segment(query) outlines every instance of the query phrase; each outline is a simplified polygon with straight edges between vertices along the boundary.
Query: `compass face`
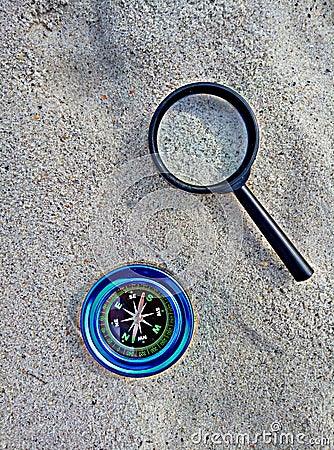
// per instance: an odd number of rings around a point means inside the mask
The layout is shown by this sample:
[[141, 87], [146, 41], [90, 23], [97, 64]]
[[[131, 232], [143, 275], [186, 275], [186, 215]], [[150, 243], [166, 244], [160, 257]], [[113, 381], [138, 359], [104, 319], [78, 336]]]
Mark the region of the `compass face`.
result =
[[100, 330], [106, 342], [113, 350], [122, 355], [133, 358], [140, 358], [149, 356], [155, 354], [165, 347], [173, 334], [175, 319], [173, 308], [168, 298], [154, 288], [145, 284], [130, 284], [116, 290], [106, 301], [102, 307], [100, 318]]
[[179, 283], [167, 272], [154, 266], [141, 264], [130, 264], [113, 270], [98, 280], [89, 291], [83, 303], [81, 312], [80, 325], [84, 342], [89, 352], [100, 365], [116, 374], [131, 377], [145, 377], [157, 374], [167, 369], [179, 360], [186, 350], [190, 342], [194, 327], [194, 319], [193, 312], [188, 295]]

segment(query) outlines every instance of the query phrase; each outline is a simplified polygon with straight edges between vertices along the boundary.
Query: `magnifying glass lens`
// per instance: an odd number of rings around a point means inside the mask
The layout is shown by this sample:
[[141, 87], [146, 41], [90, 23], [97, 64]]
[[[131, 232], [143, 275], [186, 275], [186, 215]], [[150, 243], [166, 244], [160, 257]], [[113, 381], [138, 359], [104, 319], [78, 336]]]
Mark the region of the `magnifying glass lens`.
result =
[[203, 186], [211, 186], [223, 182], [236, 172], [243, 162], [247, 152], [248, 140], [247, 128], [241, 115], [235, 107], [226, 100], [217, 96], [208, 94], [192, 94], [180, 99], [170, 106], [163, 116], [159, 125], [157, 136], [157, 143], [161, 159], [168, 171], [181, 181], [192, 185]]

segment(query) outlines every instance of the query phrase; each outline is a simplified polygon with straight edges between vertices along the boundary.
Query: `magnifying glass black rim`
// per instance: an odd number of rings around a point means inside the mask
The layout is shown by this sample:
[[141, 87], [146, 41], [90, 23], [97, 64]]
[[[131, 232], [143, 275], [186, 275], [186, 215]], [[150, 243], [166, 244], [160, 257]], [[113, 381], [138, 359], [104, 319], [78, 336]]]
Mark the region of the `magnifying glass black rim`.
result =
[[[248, 104], [237, 92], [230, 88], [216, 83], [204, 82], [198, 82], [183, 86], [174, 91], [170, 94], [160, 103], [153, 116], [150, 124], [149, 133], [149, 147], [154, 161], [157, 167], [166, 180], [175, 186], [186, 191], [194, 193], [230, 192], [240, 188], [247, 181], [252, 163], [253, 163], [257, 153], [259, 141], [259, 131], [257, 122], [254, 113]], [[193, 184], [186, 183], [175, 176], [169, 171], [163, 162], [159, 152], [157, 138], [159, 126], [164, 115], [171, 106], [182, 98], [196, 94], [210, 94], [224, 99], [234, 106], [241, 116], [246, 127], [248, 138], [248, 142], [245, 156], [240, 166], [230, 177], [223, 181], [216, 184], [205, 186], [200, 186]]]

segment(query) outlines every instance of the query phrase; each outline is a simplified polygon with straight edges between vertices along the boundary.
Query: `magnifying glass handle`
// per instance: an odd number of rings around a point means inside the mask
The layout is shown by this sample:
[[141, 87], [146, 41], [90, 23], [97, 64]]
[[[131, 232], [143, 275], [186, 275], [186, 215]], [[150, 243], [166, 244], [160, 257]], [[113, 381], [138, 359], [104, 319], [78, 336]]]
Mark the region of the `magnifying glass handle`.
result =
[[248, 188], [245, 185], [234, 191], [235, 195], [268, 241], [297, 282], [304, 281], [311, 277], [314, 271], [302, 256], [284, 233]]

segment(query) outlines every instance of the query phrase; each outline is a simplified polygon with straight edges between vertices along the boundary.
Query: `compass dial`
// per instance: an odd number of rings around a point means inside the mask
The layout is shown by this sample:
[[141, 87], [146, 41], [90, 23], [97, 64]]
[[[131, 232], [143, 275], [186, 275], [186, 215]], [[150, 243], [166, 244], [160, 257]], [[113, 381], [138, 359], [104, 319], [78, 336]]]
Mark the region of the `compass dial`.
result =
[[145, 284], [130, 284], [116, 290], [106, 301], [102, 307], [100, 318], [100, 329], [103, 336], [108, 345], [116, 352], [127, 357], [138, 358], [146, 357], [155, 354], [165, 347], [173, 334], [175, 319], [172, 305], [166, 296], [165, 296], [156, 289]]
[[166, 271], [151, 265], [139, 264], [130, 264], [115, 269], [102, 277], [92, 286], [83, 303], [81, 311], [80, 325], [84, 342], [91, 355], [105, 368], [116, 374], [131, 377], [145, 377], [157, 374], [169, 368], [181, 358], [190, 343], [194, 327], [194, 319], [192, 307], [188, 295], [179, 283]]

